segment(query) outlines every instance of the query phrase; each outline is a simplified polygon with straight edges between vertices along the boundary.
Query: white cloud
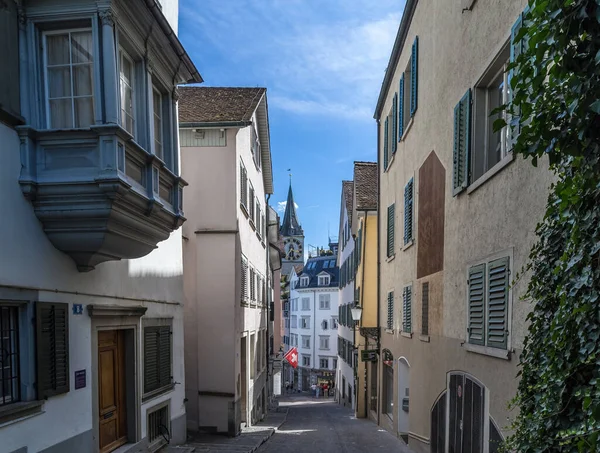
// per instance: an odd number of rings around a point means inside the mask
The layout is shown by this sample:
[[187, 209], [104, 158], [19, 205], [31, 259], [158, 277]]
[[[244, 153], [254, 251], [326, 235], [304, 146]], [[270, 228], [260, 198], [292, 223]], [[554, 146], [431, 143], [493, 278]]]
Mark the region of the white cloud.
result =
[[[281, 201], [277, 203], [277, 211], [280, 213], [284, 213], [286, 208], [287, 202], [288, 201]], [[294, 205], [296, 209], [299, 209], [298, 203], [294, 202]]]

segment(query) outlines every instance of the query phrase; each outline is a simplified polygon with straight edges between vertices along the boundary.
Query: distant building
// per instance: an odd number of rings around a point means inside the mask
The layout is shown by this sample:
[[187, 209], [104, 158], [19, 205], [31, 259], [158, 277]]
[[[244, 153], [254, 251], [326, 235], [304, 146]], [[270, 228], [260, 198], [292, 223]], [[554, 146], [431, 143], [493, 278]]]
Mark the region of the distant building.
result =
[[282, 269], [282, 275], [288, 275], [292, 268], [296, 266], [304, 264], [304, 232], [300, 224], [296, 211], [295, 203], [292, 190], [291, 181], [290, 183], [284, 215], [280, 231], [283, 238], [284, 254]]
[[7, 1], [0, 1], [0, 144], [0, 206], [6, 217], [0, 224], [0, 451], [66, 453], [156, 450], [166, 443], [166, 427], [173, 444], [186, 441], [185, 379], [183, 353], [183, 281], [181, 224], [185, 221], [182, 204], [185, 182], [181, 180], [177, 131], [177, 83], [203, 81], [176, 36], [178, 1], [162, 0], [162, 9], [147, 1]]
[[268, 335], [268, 309], [274, 284], [271, 264], [270, 242], [277, 242], [277, 235], [268, 234], [267, 224], [271, 224], [266, 198], [273, 190], [266, 88], [213, 88], [187, 87], [181, 89], [179, 116], [183, 175], [191, 185], [185, 202], [188, 218], [184, 232], [184, 276], [186, 300], [185, 321], [185, 347], [187, 386], [188, 428], [192, 430], [207, 429], [234, 435], [238, 434], [242, 424], [251, 425], [261, 420], [267, 410], [268, 390], [266, 383], [271, 341]]

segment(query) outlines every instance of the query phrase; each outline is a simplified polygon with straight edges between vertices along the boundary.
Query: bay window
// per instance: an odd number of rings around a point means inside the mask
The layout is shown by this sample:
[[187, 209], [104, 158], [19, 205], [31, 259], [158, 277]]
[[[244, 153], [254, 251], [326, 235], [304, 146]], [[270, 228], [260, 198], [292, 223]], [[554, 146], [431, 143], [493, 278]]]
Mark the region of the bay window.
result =
[[75, 30], [45, 32], [44, 37], [44, 63], [45, 67], [47, 127], [54, 129], [84, 128], [94, 124], [93, 72], [94, 68], [93, 49], [93, 38], [91, 29], [73, 29]]
[[153, 109], [154, 131], [154, 154], [162, 160], [164, 160], [163, 151], [163, 138], [162, 129], [163, 125], [162, 120], [162, 96], [156, 87], [153, 87]]

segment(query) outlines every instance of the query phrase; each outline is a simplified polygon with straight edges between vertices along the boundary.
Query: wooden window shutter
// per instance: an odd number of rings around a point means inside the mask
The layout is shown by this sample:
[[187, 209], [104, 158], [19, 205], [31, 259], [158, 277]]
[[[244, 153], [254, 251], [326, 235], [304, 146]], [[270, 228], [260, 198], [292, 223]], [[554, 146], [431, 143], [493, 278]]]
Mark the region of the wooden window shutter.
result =
[[409, 242], [413, 240], [413, 209], [414, 185], [413, 178], [411, 178], [405, 187], [404, 198], [404, 245], [408, 244]]
[[242, 256], [241, 263], [241, 270], [240, 268], [241, 276], [241, 296], [242, 302], [246, 302], [248, 298], [248, 265], [246, 259]]
[[429, 335], [429, 282], [424, 282], [422, 285], [422, 324], [421, 335]]
[[398, 117], [397, 116], [398, 124], [398, 135], [397, 139], [399, 142], [403, 135], [404, 129], [403, 130], [404, 124], [404, 81], [405, 77], [404, 73], [402, 73], [399, 84]]
[[469, 182], [470, 162], [471, 110], [471, 90], [469, 89], [454, 109], [454, 129], [453, 152], [453, 195], [456, 195], [466, 188]]
[[171, 371], [171, 326], [149, 326], [144, 328], [144, 393], [152, 392], [166, 386], [170, 385], [172, 380]]
[[394, 293], [395, 292], [392, 291], [388, 292], [387, 309], [387, 329], [392, 330], [393, 328], [393, 324], [394, 302]]
[[507, 345], [508, 329], [507, 322], [509, 278], [509, 258], [505, 257], [488, 263], [487, 307], [486, 313], [487, 321], [487, 346], [506, 349]]
[[36, 346], [37, 356], [37, 385], [38, 399], [44, 399], [54, 395], [66, 393], [70, 390], [69, 355], [69, 303], [58, 303], [36, 302]]
[[395, 209], [395, 205], [393, 204], [388, 207], [387, 218], [387, 257], [391, 257], [394, 253], [394, 229]]
[[412, 332], [412, 286], [404, 287], [403, 296], [403, 331], [410, 333]]
[[418, 36], [416, 36], [412, 46], [411, 69], [411, 87], [410, 112], [411, 118], [417, 110], [418, 104]]
[[389, 117], [386, 117], [386, 119], [384, 123], [384, 149], [383, 154], [384, 152], [383, 161], [383, 169], [386, 170], [388, 166], [388, 161], [389, 157], [388, 152], [389, 152], [388, 147], [388, 129]]
[[484, 333], [485, 327], [484, 323], [485, 311], [484, 299], [485, 295], [485, 263], [469, 268], [468, 293], [468, 326], [467, 330], [468, 342], [472, 344], [484, 345]]
[[398, 133], [397, 129], [398, 125], [398, 95], [396, 92], [394, 95], [393, 101], [392, 124], [392, 153], [395, 153], [397, 151], [397, 147], [398, 139], [397, 141]]

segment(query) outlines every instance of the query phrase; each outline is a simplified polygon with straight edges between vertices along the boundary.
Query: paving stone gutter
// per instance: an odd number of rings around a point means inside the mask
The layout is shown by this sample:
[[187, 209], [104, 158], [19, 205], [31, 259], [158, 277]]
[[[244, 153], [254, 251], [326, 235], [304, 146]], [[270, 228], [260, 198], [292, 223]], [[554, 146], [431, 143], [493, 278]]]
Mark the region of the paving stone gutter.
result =
[[253, 453], [276, 432], [287, 419], [288, 408], [280, 408], [278, 410], [270, 412], [264, 420], [251, 427], [243, 428], [241, 434], [236, 437], [227, 437], [222, 435], [204, 434], [196, 434], [189, 436], [186, 444], [179, 446], [167, 446], [160, 450], [159, 453], [222, 453], [226, 452], [237, 453]]

